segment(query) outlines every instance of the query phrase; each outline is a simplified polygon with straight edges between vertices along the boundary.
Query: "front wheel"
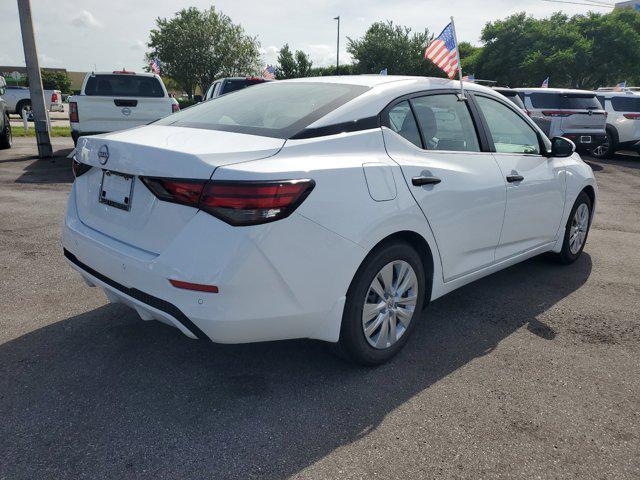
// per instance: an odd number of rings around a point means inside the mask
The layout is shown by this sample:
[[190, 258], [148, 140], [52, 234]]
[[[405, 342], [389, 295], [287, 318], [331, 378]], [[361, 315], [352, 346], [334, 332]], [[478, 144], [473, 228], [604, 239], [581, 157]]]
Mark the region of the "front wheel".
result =
[[339, 348], [348, 358], [363, 365], [372, 366], [384, 363], [393, 357], [407, 342], [421, 314], [425, 296], [425, 272], [421, 257], [413, 247], [407, 243], [399, 241], [381, 246], [372, 252], [367, 258], [356, 274], [349, 289], [342, 321]]
[[604, 159], [610, 158], [613, 156], [615, 149], [615, 142], [612, 136], [609, 132], [606, 132], [606, 137], [604, 142], [600, 145], [592, 150], [592, 154], [595, 158]]
[[562, 250], [556, 255], [556, 259], [561, 263], [568, 264], [575, 262], [581, 254], [585, 246], [591, 222], [592, 206], [591, 200], [585, 192], [581, 192], [573, 206], [566, 226], [564, 240]]
[[8, 115], [5, 114], [4, 119], [4, 124], [3, 129], [0, 133], [0, 149], [6, 149], [11, 148], [12, 144], [12, 132]]

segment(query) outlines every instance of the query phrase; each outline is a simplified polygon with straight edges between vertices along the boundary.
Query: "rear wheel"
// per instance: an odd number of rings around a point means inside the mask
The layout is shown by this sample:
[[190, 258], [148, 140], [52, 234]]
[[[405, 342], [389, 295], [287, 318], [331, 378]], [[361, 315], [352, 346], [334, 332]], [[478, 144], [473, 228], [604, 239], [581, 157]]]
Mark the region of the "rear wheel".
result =
[[24, 101], [19, 102], [16, 107], [16, 112], [22, 119], [23, 117], [23, 110], [27, 111], [26, 112], [27, 117], [29, 117], [31, 113], [31, 102], [27, 100], [22, 100]]
[[615, 141], [610, 133], [606, 131], [606, 139], [601, 145], [597, 147], [592, 150], [592, 154], [594, 157], [604, 159], [612, 157], [615, 151]]
[[9, 117], [6, 113], [4, 116], [4, 122], [2, 131], [0, 133], [0, 149], [6, 149], [11, 148], [12, 144], [12, 134]]
[[407, 342], [421, 313], [424, 301], [426, 284], [424, 268], [420, 256], [413, 247], [402, 241], [385, 244], [370, 254], [356, 274], [347, 294], [347, 299], [343, 316], [339, 346], [342, 353], [350, 359], [358, 363], [371, 366], [381, 364], [392, 358]]
[[578, 259], [582, 252], [586, 243], [591, 221], [592, 205], [591, 200], [586, 193], [581, 192], [573, 206], [565, 229], [565, 233], [563, 245], [561, 252], [556, 254], [556, 258], [560, 263], [567, 264], [572, 263]]

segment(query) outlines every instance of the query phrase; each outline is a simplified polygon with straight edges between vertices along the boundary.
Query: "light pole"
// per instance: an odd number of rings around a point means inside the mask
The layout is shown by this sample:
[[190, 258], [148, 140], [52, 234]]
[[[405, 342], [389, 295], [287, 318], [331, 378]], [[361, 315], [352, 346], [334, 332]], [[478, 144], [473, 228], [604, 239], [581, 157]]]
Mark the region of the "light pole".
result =
[[340, 35], [340, 16], [336, 16], [338, 17], [334, 17], [334, 20], [337, 20], [337, 43], [336, 62], [336, 75], [339, 75], [339, 55]]
[[29, 80], [30, 97], [33, 113], [36, 136], [39, 158], [48, 158], [53, 156], [52, 147], [50, 137], [50, 127], [48, 115], [44, 98], [44, 94], [38, 58], [37, 47], [34, 34], [34, 30], [31, 13], [30, 0], [17, 0], [27, 72]]

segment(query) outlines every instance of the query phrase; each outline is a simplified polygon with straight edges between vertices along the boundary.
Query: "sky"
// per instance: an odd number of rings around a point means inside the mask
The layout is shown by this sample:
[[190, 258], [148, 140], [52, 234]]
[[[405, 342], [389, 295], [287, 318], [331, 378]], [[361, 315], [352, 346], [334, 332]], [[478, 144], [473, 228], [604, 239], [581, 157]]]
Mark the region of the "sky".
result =
[[[276, 64], [277, 50], [286, 42], [294, 50], [300, 49], [308, 53], [316, 66], [334, 65], [336, 48], [336, 16], [341, 15], [341, 63], [350, 61], [345, 47], [347, 37], [359, 38], [374, 21], [388, 20], [419, 30], [426, 28], [437, 34], [448, 22], [450, 16], [454, 15], [459, 40], [478, 44], [482, 28], [486, 22], [502, 18], [514, 13], [524, 11], [538, 18], [546, 17], [558, 10], [569, 14], [584, 13], [591, 10], [605, 13], [611, 9], [535, 0], [312, 0], [292, 1], [270, 0], [115, 0], [30, 0], [42, 67], [58, 67], [73, 71], [109, 70], [118, 69], [141, 70], [144, 65], [145, 45], [157, 17], [169, 17], [182, 8], [193, 6], [203, 9], [213, 5], [243, 26], [247, 34], [259, 38], [264, 64]], [[0, 65], [24, 66], [24, 61], [16, 0], [0, 0]]]

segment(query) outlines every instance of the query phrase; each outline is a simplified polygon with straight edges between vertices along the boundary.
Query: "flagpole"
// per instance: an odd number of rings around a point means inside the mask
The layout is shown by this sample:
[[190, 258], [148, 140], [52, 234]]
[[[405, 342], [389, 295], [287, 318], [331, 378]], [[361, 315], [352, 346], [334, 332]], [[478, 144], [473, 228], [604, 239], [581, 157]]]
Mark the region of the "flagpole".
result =
[[454, 18], [452, 15], [451, 19], [451, 23], [455, 42], [458, 67], [459, 78], [461, 91], [461, 100], [466, 100], [466, 99], [462, 77], [462, 72], [460, 56], [459, 49], [459, 45], [455, 25]]

